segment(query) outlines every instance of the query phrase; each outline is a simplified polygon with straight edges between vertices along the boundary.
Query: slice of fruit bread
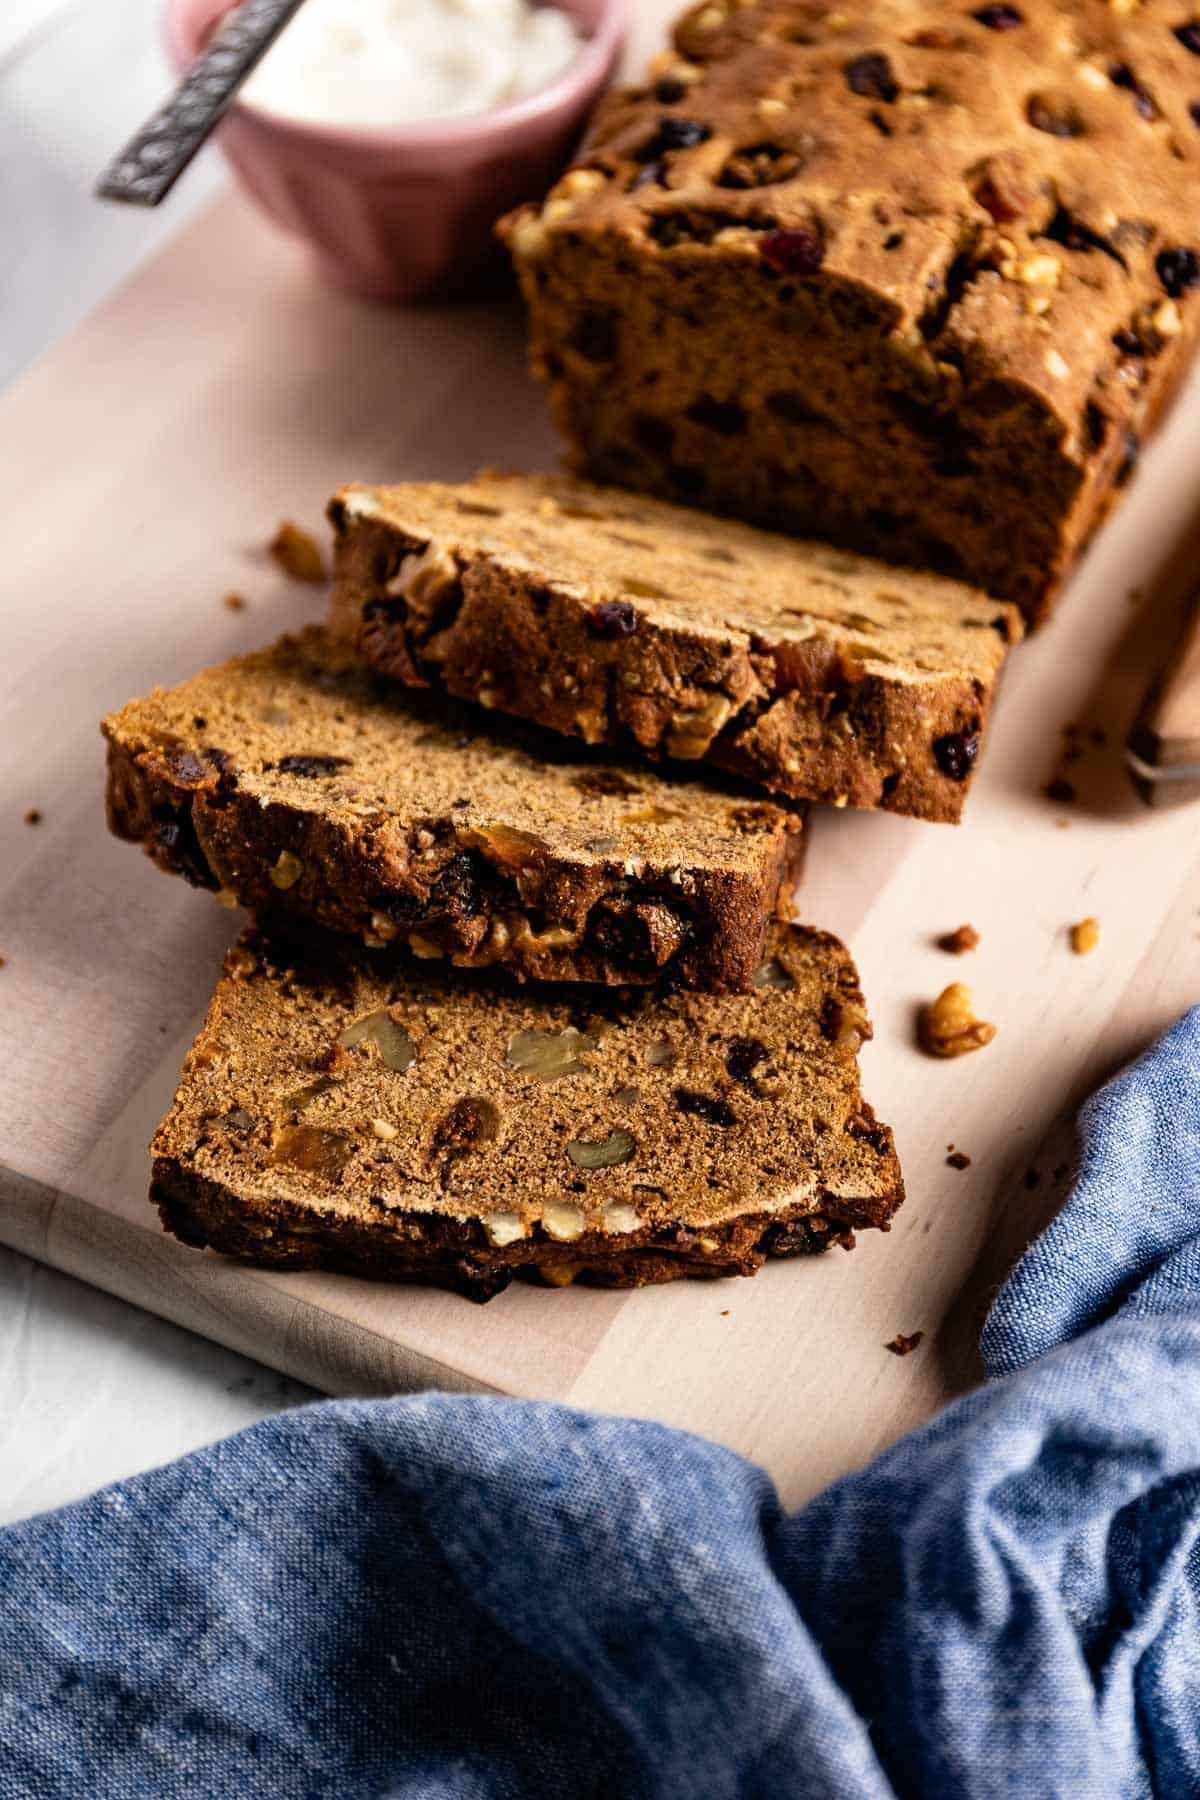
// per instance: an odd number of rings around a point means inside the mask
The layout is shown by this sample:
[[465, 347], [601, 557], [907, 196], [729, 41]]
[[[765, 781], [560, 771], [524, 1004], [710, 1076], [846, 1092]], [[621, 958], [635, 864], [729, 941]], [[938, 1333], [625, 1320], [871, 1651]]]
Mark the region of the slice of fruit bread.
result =
[[333, 1269], [448, 1285], [485, 1300], [519, 1274], [625, 1288], [692, 1275], [753, 1274], [767, 1258], [816, 1251], [862, 1227], [886, 1228], [904, 1193], [891, 1133], [861, 1097], [857, 1049], [871, 1033], [853, 962], [837, 939], [809, 928], [774, 924], [751, 992], [720, 998], [691, 991], [518, 985], [504, 971], [475, 975], [313, 932], [247, 932], [229, 954], [205, 1023], [186, 1061], [175, 1102], [153, 1141], [153, 1196], [167, 1228], [184, 1241], [272, 1267]]

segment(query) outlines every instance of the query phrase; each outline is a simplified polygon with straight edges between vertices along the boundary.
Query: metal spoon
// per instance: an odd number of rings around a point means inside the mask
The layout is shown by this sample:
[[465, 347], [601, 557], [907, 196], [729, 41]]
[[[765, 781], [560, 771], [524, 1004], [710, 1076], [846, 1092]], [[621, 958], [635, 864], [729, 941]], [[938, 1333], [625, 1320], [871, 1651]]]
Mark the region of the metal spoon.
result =
[[243, 83], [300, 7], [304, 0], [245, 0], [225, 18], [205, 51], [199, 56], [173, 95], [149, 119], [102, 174], [95, 191], [99, 197], [150, 207], [160, 204], [211, 133]]

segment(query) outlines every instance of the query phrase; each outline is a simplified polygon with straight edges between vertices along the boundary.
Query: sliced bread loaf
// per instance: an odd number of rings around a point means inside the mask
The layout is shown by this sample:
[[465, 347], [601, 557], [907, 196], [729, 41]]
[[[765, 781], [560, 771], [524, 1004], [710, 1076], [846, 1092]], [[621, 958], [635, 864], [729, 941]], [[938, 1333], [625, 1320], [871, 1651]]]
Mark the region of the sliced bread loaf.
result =
[[610, 1286], [635, 1286], [687, 1275], [753, 1274], [766, 1258], [822, 1249], [857, 1227], [886, 1227], [904, 1192], [891, 1135], [861, 1098], [857, 1050], [870, 1031], [851, 957], [832, 936], [774, 924], [751, 992], [722, 998], [677, 990], [521, 987], [502, 971], [472, 975], [317, 934], [246, 933], [229, 955], [205, 1024], [186, 1061], [176, 1101], [153, 1141], [153, 1195], [168, 1229], [185, 1241], [274, 1267], [325, 1268], [446, 1284], [487, 1300], [516, 1274], [538, 1273], [557, 1286], [578, 1278]]
[[594, 477], [952, 573], [1017, 602], [1036, 623], [1123, 486], [1200, 341], [1200, 17], [1182, 0], [1054, 0], [921, 6], [889, 0], [699, 0], [678, 19], [671, 49], [636, 86], [608, 94], [595, 113], [575, 168], [504, 227], [530, 311], [533, 359], [578, 464]]

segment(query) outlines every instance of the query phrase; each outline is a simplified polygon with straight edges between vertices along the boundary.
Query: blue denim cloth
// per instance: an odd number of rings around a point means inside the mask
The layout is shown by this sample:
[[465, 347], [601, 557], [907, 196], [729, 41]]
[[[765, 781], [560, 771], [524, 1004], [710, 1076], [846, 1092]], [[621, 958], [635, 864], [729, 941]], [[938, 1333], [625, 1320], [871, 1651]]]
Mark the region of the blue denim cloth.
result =
[[661, 1427], [500, 1400], [444, 1397], [320, 1405], [272, 1419], [212, 1449], [0, 1534], [0, 1795], [126, 1800], [391, 1796], [428, 1800], [664, 1796], [673, 1800], [805, 1796], [1132, 1796], [1200, 1793], [1200, 1009], [1084, 1108], [1080, 1175], [1068, 1205], [1002, 1291], [983, 1335], [991, 1381], [791, 1518], [762, 1472], [725, 1450]]

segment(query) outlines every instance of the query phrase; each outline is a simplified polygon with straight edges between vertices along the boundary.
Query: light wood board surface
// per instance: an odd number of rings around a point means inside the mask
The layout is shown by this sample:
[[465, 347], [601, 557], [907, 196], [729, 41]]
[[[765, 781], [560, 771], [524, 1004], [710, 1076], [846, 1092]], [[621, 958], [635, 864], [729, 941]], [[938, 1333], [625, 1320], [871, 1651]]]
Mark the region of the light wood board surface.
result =
[[[510, 302], [393, 313], [317, 288], [299, 256], [231, 197], [194, 225], [0, 405], [0, 490], [6, 547], [5, 653], [0, 672], [0, 995], [0, 1239], [335, 1393], [428, 1385], [488, 1388], [657, 1417], [704, 1432], [765, 1462], [792, 1502], [862, 1461], [978, 1376], [974, 1341], [987, 1300], [1012, 1257], [1062, 1196], [1078, 1099], [1200, 995], [1200, 811], [1151, 812], [1133, 798], [1120, 749], [1148, 679], [1178, 626], [1172, 601], [1156, 599], [1156, 571], [1180, 550], [1200, 501], [1200, 387], [1194, 383], [1050, 627], [1014, 658], [966, 824], [957, 830], [865, 815], [825, 814], [817, 819], [802, 899], [805, 916], [847, 938], [858, 960], [878, 1033], [863, 1055], [865, 1093], [895, 1129], [911, 1196], [890, 1235], [861, 1234], [856, 1252], [770, 1267], [752, 1282], [688, 1283], [626, 1295], [517, 1286], [483, 1309], [441, 1293], [244, 1269], [165, 1239], [146, 1200], [146, 1139], [165, 1106], [237, 919], [104, 834], [99, 716], [108, 708], [320, 612], [322, 596], [281, 582], [261, 549], [283, 515], [317, 527], [326, 497], [342, 480], [464, 476], [483, 462], [534, 468], [558, 455], [538, 393], [524, 373], [521, 317]], [[999, 1035], [986, 1051], [933, 1064], [914, 1048], [914, 1008], [953, 978], [968, 978]], [[1040, 790], [1057, 769], [1061, 726], [1072, 719], [1101, 723], [1108, 737], [1069, 770], [1078, 799], [1056, 806]], [[934, 936], [967, 920], [983, 934], [979, 951], [958, 961], [933, 947]], [[1071, 955], [1066, 928], [1087, 914], [1100, 919], [1101, 946], [1090, 958]], [[926, 1340], [903, 1361], [883, 1351], [888, 1338], [921, 1329]], [[961, 1173], [944, 1162], [952, 1141], [973, 1158]], [[220, 603], [233, 590], [249, 602], [237, 615]]]

